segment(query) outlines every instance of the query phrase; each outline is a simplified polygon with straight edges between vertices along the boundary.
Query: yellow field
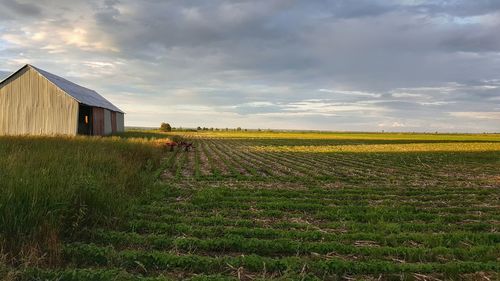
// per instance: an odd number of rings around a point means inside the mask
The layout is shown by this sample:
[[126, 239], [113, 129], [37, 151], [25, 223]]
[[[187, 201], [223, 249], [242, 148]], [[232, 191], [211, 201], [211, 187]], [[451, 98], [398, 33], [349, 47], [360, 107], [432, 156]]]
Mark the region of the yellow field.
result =
[[[301, 132], [271, 131], [202, 131], [191, 134], [195, 136], [205, 138], [233, 138], [256, 139], [293, 139], [324, 140], [343, 140], [347, 139], [351, 140], [355, 139], [362, 140], [411, 140], [415, 141], [419, 140], [428, 141], [483, 141], [500, 142], [500, 134], [448, 134], [414, 133], [368, 133], [346, 132]], [[173, 134], [187, 135], [183, 132], [178, 132]]]
[[251, 146], [250, 150], [262, 152], [297, 152], [318, 153], [341, 152], [356, 152], [360, 153], [381, 152], [469, 152], [492, 151], [500, 151], [500, 143], [496, 142], [473, 142], [471, 143], [422, 143], [400, 144], [384, 144], [362, 145], [330, 145], [320, 146], [316, 145], [304, 146]]

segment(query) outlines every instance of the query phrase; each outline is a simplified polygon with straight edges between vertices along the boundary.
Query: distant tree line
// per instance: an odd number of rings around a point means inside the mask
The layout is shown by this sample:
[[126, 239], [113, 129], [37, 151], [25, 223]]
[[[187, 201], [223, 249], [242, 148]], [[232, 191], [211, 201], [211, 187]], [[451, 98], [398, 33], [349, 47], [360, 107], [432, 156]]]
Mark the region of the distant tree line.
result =
[[196, 131], [248, 131], [248, 129], [242, 129], [241, 127], [233, 128], [216, 128], [212, 127], [208, 128], [209, 127], [204, 127], [198, 126], [196, 129]]
[[274, 130], [269, 129], [265, 129], [263, 130], [259, 128], [260, 129], [247, 129], [239, 127], [233, 128], [227, 128], [229, 127], [223, 128], [205, 127], [199, 126], [194, 129], [193, 128], [173, 127], [168, 123], [164, 122], [163, 122], [160, 126], [159, 130], [163, 132], [180, 131], [238, 131], [236, 132], [245, 131], [256, 131], [260, 132], [261, 131], [271, 132]]

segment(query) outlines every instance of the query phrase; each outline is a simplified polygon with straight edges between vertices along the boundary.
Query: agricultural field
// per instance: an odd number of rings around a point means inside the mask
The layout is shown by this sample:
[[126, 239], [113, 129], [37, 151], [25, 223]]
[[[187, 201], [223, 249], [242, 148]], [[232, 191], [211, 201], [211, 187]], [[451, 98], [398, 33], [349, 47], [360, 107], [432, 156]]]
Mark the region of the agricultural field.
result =
[[[124, 147], [132, 140], [141, 144], [131, 145], [136, 152], [123, 159], [143, 166], [140, 172], [156, 179], [149, 192], [138, 200], [131, 201], [123, 218], [112, 224], [95, 223], [61, 240], [58, 262], [6, 267], [13, 271], [6, 277], [16, 280], [499, 280], [500, 273], [500, 135], [383, 134], [288, 132], [177, 132], [131, 131], [113, 139]], [[194, 143], [191, 151], [165, 148], [159, 152], [158, 144], [180, 139]], [[148, 163], [142, 156], [151, 154], [161, 158]], [[112, 166], [121, 168], [120, 160]], [[116, 184], [127, 185], [119, 180], [115, 180]]]

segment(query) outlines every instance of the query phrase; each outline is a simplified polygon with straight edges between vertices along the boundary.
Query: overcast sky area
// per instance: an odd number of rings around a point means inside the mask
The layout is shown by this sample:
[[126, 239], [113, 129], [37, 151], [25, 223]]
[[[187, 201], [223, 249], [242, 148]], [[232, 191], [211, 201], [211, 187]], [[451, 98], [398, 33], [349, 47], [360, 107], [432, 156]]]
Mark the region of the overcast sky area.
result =
[[426, 1], [420, 0], [308, 1], [278, 0], [218, 1], [111, 0], [107, 1], [21, 0], [0, 0], [0, 76], [4, 76], [28, 63], [95, 90], [126, 112], [126, 126], [158, 126], [163, 121], [182, 127], [220, 127], [370, 131], [500, 132], [500, 0]]

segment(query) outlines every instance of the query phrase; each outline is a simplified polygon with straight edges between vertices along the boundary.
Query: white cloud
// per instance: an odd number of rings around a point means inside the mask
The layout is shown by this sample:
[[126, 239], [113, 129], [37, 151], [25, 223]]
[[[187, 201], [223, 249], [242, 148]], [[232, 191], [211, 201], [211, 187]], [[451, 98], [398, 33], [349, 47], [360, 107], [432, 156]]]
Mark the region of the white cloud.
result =
[[352, 90], [330, 89], [326, 89], [322, 88], [317, 90], [320, 92], [335, 94], [342, 95], [355, 96], [359, 96], [376, 97], [380, 97], [381, 95], [382, 94], [369, 92]]
[[338, 115], [334, 113], [322, 112], [307, 112], [304, 111], [300, 112], [280, 112], [260, 113], [259, 113], [254, 114], [258, 116], [269, 117], [299, 117], [312, 116], [316, 116], [329, 117], [338, 116]]
[[433, 101], [431, 102], [419, 102], [420, 106], [421, 105], [427, 106], [425, 105], [434, 106], [439, 106], [451, 104], [457, 103], [454, 101]]
[[[449, 112], [450, 115], [454, 117], [468, 118], [473, 119], [483, 119], [500, 120], [500, 111], [496, 112]], [[499, 129], [500, 128], [500, 124], [498, 124]]]
[[255, 101], [257, 102], [252, 102], [241, 104], [241, 106], [256, 107], [266, 107], [275, 105], [274, 103], [266, 101]]
[[428, 96], [418, 93], [399, 92], [394, 92], [393, 94], [392, 92], [392, 96], [398, 98], [417, 98], [428, 97]]
[[395, 121], [391, 123], [380, 123], [379, 122], [378, 127], [385, 128], [400, 128], [407, 127], [404, 123]]

